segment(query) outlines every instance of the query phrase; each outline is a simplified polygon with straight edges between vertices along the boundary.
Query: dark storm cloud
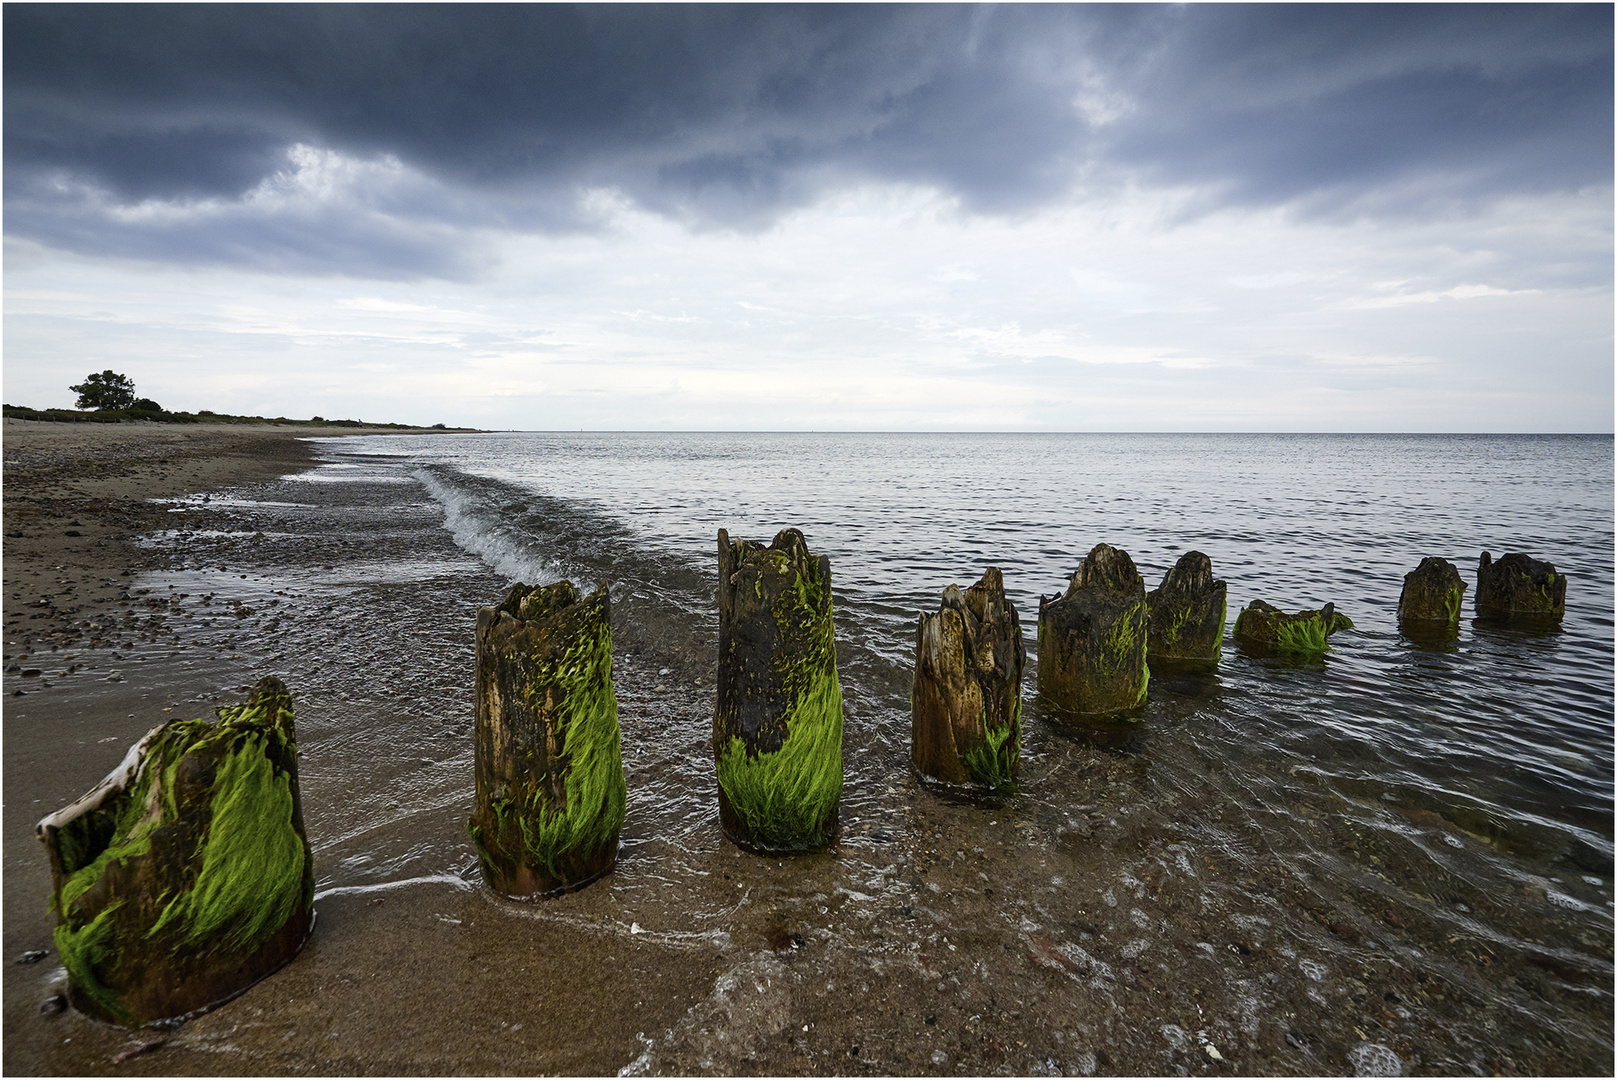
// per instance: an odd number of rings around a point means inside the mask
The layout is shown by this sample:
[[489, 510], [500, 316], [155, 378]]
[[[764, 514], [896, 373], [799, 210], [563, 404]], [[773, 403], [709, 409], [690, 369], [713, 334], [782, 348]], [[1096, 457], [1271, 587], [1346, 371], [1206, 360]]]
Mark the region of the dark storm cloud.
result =
[[[703, 225], [755, 227], [839, 184], [864, 179], [933, 183], [976, 212], [1014, 212], [1129, 177], [1197, 187], [1211, 205], [1376, 201], [1394, 210], [1403, 186], [1437, 182], [1459, 197], [1610, 183], [1612, 147], [1611, 7], [1277, 7], [651, 6], [5, 6], [5, 189], [8, 232], [80, 250], [115, 250], [161, 258], [251, 262], [260, 231], [277, 264], [371, 274], [380, 260], [404, 274], [462, 271], [453, 234], [403, 243], [408, 223], [554, 229], [583, 227], [577, 194], [588, 187], [613, 187], [647, 208]], [[286, 189], [289, 147], [304, 145], [379, 164], [385, 192], [348, 182], [325, 215], [262, 197], [203, 222], [116, 213], [143, 200], [232, 203], [247, 193]], [[318, 229], [304, 257], [293, 257], [299, 228]]]

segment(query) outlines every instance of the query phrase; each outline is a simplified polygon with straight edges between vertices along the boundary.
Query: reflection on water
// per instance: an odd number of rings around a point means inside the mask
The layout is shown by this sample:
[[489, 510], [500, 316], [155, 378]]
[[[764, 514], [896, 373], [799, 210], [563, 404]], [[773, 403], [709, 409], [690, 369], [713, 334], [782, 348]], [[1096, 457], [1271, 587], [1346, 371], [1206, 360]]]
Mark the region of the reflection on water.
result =
[[[514, 580], [612, 581], [615, 664], [630, 801], [618, 869], [606, 882], [528, 915], [737, 949], [737, 971], [760, 962], [737, 935], [798, 934], [828, 979], [847, 977], [834, 946], [871, 958], [878, 983], [887, 957], [951, 980], [962, 943], [978, 969], [957, 992], [1051, 974], [1124, 1001], [1158, 978], [1178, 979], [1233, 1026], [1220, 1045], [1272, 1045], [1307, 1071], [1341, 1071], [1383, 1043], [1350, 1037], [1349, 1014], [1388, 1025], [1387, 1052], [1441, 1071], [1507, 1066], [1478, 1048], [1509, 1035], [1565, 1048], [1530, 1059], [1541, 1070], [1610, 1058], [1612, 898], [1612, 441], [1483, 437], [580, 435], [333, 439], [326, 468], [207, 504], [236, 518], [224, 529], [165, 532], [177, 565], [141, 585], [175, 599], [168, 624], [191, 646], [261, 651], [298, 692], [306, 810], [322, 891], [368, 888], [408, 879], [476, 876], [463, 824], [471, 802], [471, 644], [474, 613]], [[1332, 602], [1355, 622], [1320, 660], [1256, 656], [1228, 640], [1217, 671], [1153, 668], [1148, 704], [1132, 719], [1080, 726], [1049, 723], [1028, 671], [1020, 793], [975, 805], [925, 791], [907, 773], [913, 621], [949, 582], [968, 583], [994, 564], [1021, 611], [1064, 584], [1090, 547], [1103, 541], [1128, 550], [1152, 588], [1185, 549], [1207, 551], [1236, 612], [1258, 595], [1289, 610]], [[718, 836], [710, 744], [717, 528], [763, 542], [791, 524], [832, 560], [840, 672], [847, 705], [843, 837], [836, 854], [779, 864], [740, 855]], [[1401, 578], [1427, 554], [1450, 558], [1472, 586], [1481, 549], [1529, 551], [1571, 577], [1565, 626], [1550, 631], [1465, 622], [1449, 640], [1410, 640], [1395, 625]], [[1428, 976], [1444, 980], [1455, 1003], [1425, 1048], [1399, 1044], [1397, 1030]], [[1063, 1018], [1059, 995], [1035, 1007], [1094, 1059], [1099, 1021]], [[702, 1068], [705, 1027], [659, 1042], [673, 1072]], [[1322, 1018], [1275, 1031], [1245, 1017], [1313, 1007]]]

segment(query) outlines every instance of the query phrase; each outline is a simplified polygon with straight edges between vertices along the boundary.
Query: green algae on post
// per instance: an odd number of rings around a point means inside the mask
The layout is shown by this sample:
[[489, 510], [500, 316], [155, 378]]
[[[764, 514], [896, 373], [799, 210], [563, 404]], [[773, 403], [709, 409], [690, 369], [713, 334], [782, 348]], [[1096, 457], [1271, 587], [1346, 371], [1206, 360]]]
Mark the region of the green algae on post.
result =
[[296, 956], [312, 929], [314, 876], [302, 818], [291, 695], [279, 680], [265, 678], [242, 705], [218, 708], [216, 725], [200, 719], [175, 721], [151, 730], [97, 788], [37, 826], [52, 868], [56, 945], [69, 975], [70, 999], [79, 1010], [99, 1019], [131, 1027], [186, 1017], [228, 1000]]
[[585, 600], [569, 581], [544, 586], [515, 585], [498, 607], [480, 610], [476, 634], [475, 717], [475, 803], [467, 828], [478, 852], [485, 881], [493, 891], [514, 899], [537, 899], [582, 887], [613, 869], [626, 805], [626, 784], [622, 767], [617, 702], [613, 688], [609, 593], [604, 584]]
[[1398, 603], [1397, 613], [1400, 630], [1406, 637], [1451, 639], [1457, 635], [1464, 593], [1467, 587], [1454, 564], [1442, 558], [1425, 557], [1415, 570], [1406, 575]]
[[1148, 662], [1153, 665], [1207, 668], [1216, 667], [1220, 659], [1227, 615], [1226, 582], [1214, 579], [1210, 558], [1199, 551], [1189, 551], [1166, 574], [1161, 586], [1147, 594], [1148, 622], [1147, 652]]
[[1485, 550], [1479, 559], [1477, 592], [1475, 596], [1475, 611], [1480, 618], [1527, 623], [1559, 624], [1564, 615], [1568, 577], [1557, 573], [1553, 564], [1535, 559], [1523, 553], [1509, 553], [1494, 561]]
[[1020, 756], [1021, 681], [1026, 652], [1016, 608], [1006, 599], [1000, 570], [990, 567], [980, 581], [963, 592], [954, 584], [945, 589], [938, 614], [922, 614], [917, 624], [914, 680], [912, 686], [912, 766], [923, 782], [949, 787], [976, 787], [993, 793], [1014, 787]]
[[767, 549], [731, 538], [722, 528], [718, 534], [720, 627], [717, 694], [713, 733], [721, 827], [730, 839], [744, 849], [767, 854], [796, 854], [824, 849], [836, 839], [843, 774], [842, 751], [843, 705], [836, 665], [829, 559], [812, 555], [798, 529], [782, 530]]
[[1244, 648], [1258, 655], [1278, 654], [1302, 657], [1321, 657], [1330, 650], [1327, 639], [1330, 634], [1354, 627], [1350, 618], [1335, 611], [1334, 604], [1328, 603], [1320, 610], [1309, 609], [1289, 614], [1257, 598], [1238, 615], [1233, 633], [1235, 638]]
[[1127, 553], [1100, 543], [1089, 553], [1063, 595], [1040, 599], [1039, 630], [1039, 692], [1058, 719], [1104, 717], [1135, 709], [1145, 702], [1149, 681], [1147, 661], [1148, 611], [1144, 582]]

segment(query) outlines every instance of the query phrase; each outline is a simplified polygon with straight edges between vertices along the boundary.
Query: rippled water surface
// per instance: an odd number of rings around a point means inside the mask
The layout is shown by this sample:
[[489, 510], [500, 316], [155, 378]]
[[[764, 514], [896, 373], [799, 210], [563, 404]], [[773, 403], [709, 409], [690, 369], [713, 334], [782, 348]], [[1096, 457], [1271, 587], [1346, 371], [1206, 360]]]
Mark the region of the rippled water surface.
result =
[[[476, 611], [514, 581], [610, 580], [629, 809], [618, 871], [571, 902], [535, 913], [722, 948], [741, 932], [738, 911], [769, 889], [771, 918], [885, 964], [903, 958], [948, 981], [930, 955], [998, 927], [972, 956], [988, 982], [1032, 963], [1117, 998], [1168, 978], [1227, 1015], [1200, 1037], [1296, 1056], [1295, 1071], [1498, 1071], [1516, 1059], [1544, 1071], [1610, 1066], [1613, 788], [1613, 449], [1610, 437], [1368, 436], [537, 434], [327, 439], [321, 469], [237, 496], [235, 529], [187, 532], [183, 503], [163, 544], [192, 553], [142, 585], [250, 612], [237, 625], [270, 626], [299, 699], [306, 807], [323, 890], [371, 889], [428, 877], [457, 888], [476, 877], [462, 824], [470, 807], [471, 640]], [[841, 679], [847, 704], [842, 844], [766, 881], [719, 836], [709, 742], [716, 637], [716, 531], [764, 542], [791, 525], [831, 560]], [[1128, 551], [1152, 589], [1183, 552], [1201, 549], [1229, 586], [1230, 618], [1257, 597], [1289, 610], [1332, 602], [1355, 621], [1322, 663], [1255, 658], [1228, 641], [1216, 676], [1155, 678], [1139, 721], [1076, 733], [1047, 725], [1035, 695], [1037, 597], [1060, 591], [1090, 548], [1101, 541]], [[1022, 793], [998, 805], [950, 804], [919, 788], [907, 772], [914, 621], [950, 583], [970, 584], [993, 564], [1021, 613], [1029, 651]], [[1394, 618], [1402, 577], [1427, 555], [1451, 559], [1471, 588], [1481, 550], [1545, 558], [1569, 578], [1565, 624], [1550, 632], [1473, 624], [1469, 590], [1459, 639], [1436, 647], [1401, 638]], [[1038, 1005], [1070, 1051], [1065, 1071], [1105, 1071], [1092, 1024]], [[1162, 1072], [1197, 1057], [1190, 1029], [1170, 1024], [1120, 1036], [1160, 1045]], [[221, 652], [264, 645], [223, 618], [194, 631]], [[712, 1059], [695, 1020], [672, 1063], [693, 1069]], [[1455, 1002], [1410, 1016], [1429, 977], [1445, 981]]]

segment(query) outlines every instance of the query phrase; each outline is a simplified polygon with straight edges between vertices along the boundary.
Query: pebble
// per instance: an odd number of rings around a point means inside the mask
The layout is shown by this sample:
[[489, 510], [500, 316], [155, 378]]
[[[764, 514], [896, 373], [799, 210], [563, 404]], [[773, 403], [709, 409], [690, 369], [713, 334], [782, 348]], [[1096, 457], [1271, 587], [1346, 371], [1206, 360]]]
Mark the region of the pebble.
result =
[[39, 1011], [43, 1014], [50, 1015], [61, 1013], [67, 1008], [67, 999], [62, 994], [56, 994], [48, 997], [41, 1003]]
[[32, 950], [23, 952], [17, 959], [15, 963], [26, 965], [36, 963], [44, 959], [48, 956], [48, 950]]

